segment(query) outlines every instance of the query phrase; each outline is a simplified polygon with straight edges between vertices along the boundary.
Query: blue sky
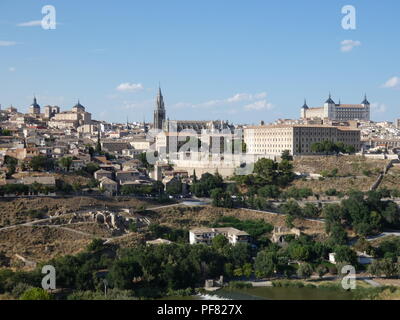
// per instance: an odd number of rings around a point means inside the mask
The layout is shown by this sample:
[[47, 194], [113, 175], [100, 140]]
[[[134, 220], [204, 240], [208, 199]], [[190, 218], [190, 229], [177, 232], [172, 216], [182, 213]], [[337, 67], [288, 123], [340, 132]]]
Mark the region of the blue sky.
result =
[[[335, 101], [341, 99], [341, 103], [361, 103], [365, 91], [373, 107], [373, 120], [393, 120], [400, 115], [399, 18], [400, 4], [399, 0], [345, 0], [290, 0], [269, 1], [265, 0], [155, 0], [137, 1], [17, 0], [0, 0], [0, 103], [4, 108], [12, 104], [25, 112], [35, 92], [40, 105], [58, 105], [63, 109], [70, 109], [79, 98], [96, 119], [125, 122], [127, 115], [131, 121], [151, 120], [154, 100], [159, 81], [163, 90], [168, 118], [173, 119], [221, 119], [239, 123], [257, 123], [261, 120], [269, 122], [279, 118], [297, 118], [305, 97], [310, 107], [320, 106], [331, 92]], [[35, 22], [42, 20], [41, 8], [45, 5], [52, 5], [57, 9], [57, 30], [45, 30]], [[344, 5], [352, 5], [356, 8], [357, 30], [343, 30], [341, 23], [343, 16], [341, 10]], [[342, 43], [351, 39], [349, 51], [341, 51]]]

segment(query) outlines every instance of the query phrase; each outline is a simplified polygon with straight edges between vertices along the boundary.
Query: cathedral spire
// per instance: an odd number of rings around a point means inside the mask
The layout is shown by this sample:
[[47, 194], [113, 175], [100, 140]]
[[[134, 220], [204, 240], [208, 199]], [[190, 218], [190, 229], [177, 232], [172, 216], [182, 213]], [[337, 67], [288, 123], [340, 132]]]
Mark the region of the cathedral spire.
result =
[[363, 100], [362, 104], [367, 105], [369, 105], [370, 104], [367, 98], [367, 94], [365, 94], [364, 97], [364, 102]]
[[331, 93], [329, 93], [329, 97], [327, 101], [325, 103], [331, 104], [335, 104], [333, 100], [332, 101]]
[[308, 109], [310, 107], [308, 107], [306, 99], [304, 99], [304, 104], [302, 108], [304, 109]]
[[156, 108], [154, 112], [154, 117], [153, 128], [158, 129], [162, 129], [166, 118], [166, 114], [164, 102], [162, 93], [160, 84], [159, 86], [158, 95], [157, 94], [156, 104]]
[[159, 85], [159, 89], [157, 97], [157, 109], [164, 109], [164, 102], [162, 93], [161, 88]]

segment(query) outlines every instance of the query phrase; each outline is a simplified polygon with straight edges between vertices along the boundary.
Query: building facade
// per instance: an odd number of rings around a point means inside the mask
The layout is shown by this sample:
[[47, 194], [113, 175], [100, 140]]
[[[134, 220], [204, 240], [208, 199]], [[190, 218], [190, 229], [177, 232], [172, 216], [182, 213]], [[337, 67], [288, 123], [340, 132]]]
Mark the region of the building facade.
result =
[[211, 121], [185, 120], [172, 120], [166, 119], [166, 111], [163, 97], [160, 87], [156, 100], [156, 109], [154, 110], [153, 125], [153, 129], [157, 129], [162, 130], [166, 132], [180, 132], [186, 130], [193, 131], [200, 134], [205, 131], [212, 132], [223, 130], [233, 130], [234, 126], [227, 121], [215, 120]]
[[230, 243], [234, 245], [238, 243], [245, 243], [249, 242], [249, 234], [243, 231], [233, 228], [229, 227], [223, 228], [197, 228], [189, 230], [189, 240], [190, 244], [206, 244], [208, 245], [212, 243], [213, 238], [218, 235], [222, 235], [226, 237]]
[[244, 141], [246, 145], [248, 154], [263, 155], [273, 155], [277, 156], [281, 155], [283, 151], [288, 150], [294, 155], [310, 155], [314, 153], [310, 150], [313, 143], [327, 141], [340, 142], [354, 147], [356, 151], [361, 150], [361, 137], [360, 130], [349, 127], [341, 127], [322, 125], [267, 125], [263, 126], [255, 126], [244, 128]]
[[214, 133], [223, 130], [227, 132], [231, 132], [234, 128], [228, 121], [216, 120], [212, 121], [180, 120], [166, 120], [163, 126], [163, 130], [167, 132], [172, 132], [191, 131], [200, 134], [204, 132]]
[[45, 118], [49, 119], [53, 117], [60, 112], [60, 108], [57, 106], [45, 106], [44, 109]]
[[330, 94], [329, 97], [322, 107], [314, 108], [309, 108], [306, 101], [301, 109], [301, 119], [309, 119], [316, 118], [333, 120], [338, 121], [348, 121], [352, 120], [369, 121], [370, 119], [370, 104], [365, 95], [364, 99], [361, 104], [341, 104], [340, 101], [337, 105], [332, 99]]
[[71, 128], [77, 128], [84, 125], [88, 124], [92, 124], [91, 113], [85, 111], [85, 108], [79, 102], [74, 106], [71, 111], [67, 111], [56, 113], [51, 119], [48, 123], [49, 127], [62, 129]]

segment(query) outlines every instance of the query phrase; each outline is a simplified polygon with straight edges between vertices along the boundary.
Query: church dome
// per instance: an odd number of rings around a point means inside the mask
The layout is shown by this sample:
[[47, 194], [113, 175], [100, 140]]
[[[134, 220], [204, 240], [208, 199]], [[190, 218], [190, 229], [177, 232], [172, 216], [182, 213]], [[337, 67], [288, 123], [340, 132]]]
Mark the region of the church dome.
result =
[[40, 106], [37, 102], [37, 100], [35, 96], [32, 104], [31, 107], [40, 108]]
[[79, 99], [78, 102], [73, 108], [73, 110], [83, 110], [84, 112], [85, 108], [84, 106], [80, 104]]

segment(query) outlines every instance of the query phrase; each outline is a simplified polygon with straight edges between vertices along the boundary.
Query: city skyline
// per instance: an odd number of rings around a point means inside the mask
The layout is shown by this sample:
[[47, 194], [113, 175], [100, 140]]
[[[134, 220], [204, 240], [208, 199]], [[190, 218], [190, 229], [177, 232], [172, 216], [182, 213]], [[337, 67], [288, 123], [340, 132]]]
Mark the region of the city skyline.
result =
[[352, 104], [361, 102], [364, 92], [370, 97], [372, 120], [393, 120], [399, 116], [397, 100], [400, 86], [399, 71], [394, 62], [400, 45], [394, 41], [398, 24], [395, 14], [398, 3], [391, 1], [390, 10], [387, 3], [356, 3], [357, 30], [344, 30], [341, 25], [343, 4], [340, 0], [324, 3], [313, 1], [302, 3], [254, 1], [251, 6], [241, 3], [219, 2], [185, 3], [180, 1], [165, 3], [156, 0], [149, 3], [119, 1], [114, 5], [97, 3], [95, 8], [89, 3], [52, 1], [57, 13], [57, 30], [43, 30], [38, 22], [42, 19], [41, 8], [48, 3], [40, 0], [34, 3], [2, 1], [0, 17], [0, 63], [2, 91], [0, 102], [4, 109], [12, 104], [22, 112], [26, 112], [35, 94], [40, 105], [58, 105], [64, 110], [74, 106], [78, 100], [92, 112], [95, 119], [117, 122], [152, 120], [156, 94], [160, 81], [168, 114], [171, 119], [226, 120], [236, 123], [257, 123], [261, 120], [271, 122], [279, 118], [299, 118], [299, 109], [306, 97], [309, 107], [321, 107], [330, 91], [334, 100]]

